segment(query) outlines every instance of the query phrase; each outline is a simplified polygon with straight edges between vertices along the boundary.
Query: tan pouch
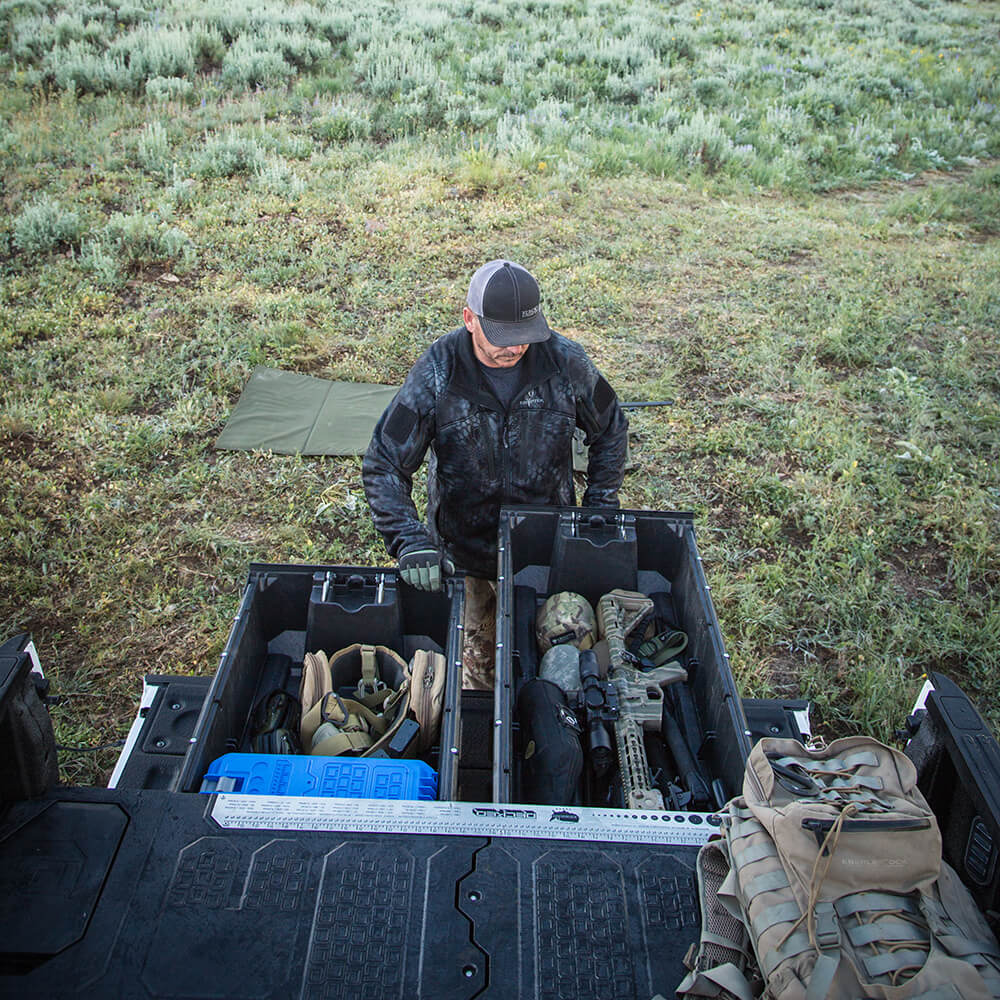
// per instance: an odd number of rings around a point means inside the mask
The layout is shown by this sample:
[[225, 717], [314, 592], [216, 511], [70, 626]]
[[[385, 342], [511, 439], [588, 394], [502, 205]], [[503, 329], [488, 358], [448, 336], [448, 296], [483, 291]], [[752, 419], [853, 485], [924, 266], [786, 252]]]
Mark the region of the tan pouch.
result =
[[414, 655], [410, 665], [411, 676], [410, 683], [410, 712], [420, 726], [420, 734], [418, 744], [418, 753], [426, 752], [434, 743], [438, 736], [444, 701], [447, 659], [441, 654], [419, 649]]

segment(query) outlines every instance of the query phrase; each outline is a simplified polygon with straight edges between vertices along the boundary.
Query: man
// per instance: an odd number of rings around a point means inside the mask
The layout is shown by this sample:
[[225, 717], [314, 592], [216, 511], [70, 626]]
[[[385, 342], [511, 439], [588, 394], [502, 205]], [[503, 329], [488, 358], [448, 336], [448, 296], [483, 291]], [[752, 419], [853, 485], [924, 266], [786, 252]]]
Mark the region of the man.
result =
[[[440, 589], [444, 573], [460, 570], [467, 574], [463, 687], [492, 688], [493, 626], [499, 511], [502, 504], [573, 505], [572, 444], [575, 427], [584, 429], [590, 454], [583, 506], [617, 507], [626, 456], [628, 424], [613, 390], [580, 346], [549, 329], [542, 312], [538, 284], [527, 269], [503, 259], [484, 264], [473, 276], [463, 312], [464, 326], [436, 340], [417, 362], [376, 427], [364, 460], [363, 480], [375, 522], [407, 583], [426, 589]], [[420, 520], [411, 497], [412, 477], [429, 449], [427, 525]]]

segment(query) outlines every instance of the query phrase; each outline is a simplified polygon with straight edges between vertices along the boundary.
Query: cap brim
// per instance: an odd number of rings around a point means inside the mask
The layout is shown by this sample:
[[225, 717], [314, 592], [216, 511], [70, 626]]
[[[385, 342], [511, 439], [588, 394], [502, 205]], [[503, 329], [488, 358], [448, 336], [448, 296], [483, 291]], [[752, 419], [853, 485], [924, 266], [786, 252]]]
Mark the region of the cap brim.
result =
[[510, 347], [546, 341], [552, 333], [540, 310], [534, 317], [518, 322], [502, 322], [479, 316], [479, 322], [486, 338], [494, 347]]

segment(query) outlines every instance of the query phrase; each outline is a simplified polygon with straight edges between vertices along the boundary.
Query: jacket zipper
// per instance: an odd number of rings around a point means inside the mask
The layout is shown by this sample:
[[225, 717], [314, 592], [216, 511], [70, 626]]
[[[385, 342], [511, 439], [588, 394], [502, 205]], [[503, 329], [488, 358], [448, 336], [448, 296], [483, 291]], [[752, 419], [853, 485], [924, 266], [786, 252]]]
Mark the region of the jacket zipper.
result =
[[484, 413], [481, 413], [478, 430], [481, 446], [486, 457], [488, 475], [491, 482], [495, 477], [495, 459], [493, 449], [493, 443], [491, 436], [488, 432], [488, 420]]
[[509, 429], [506, 414], [504, 420], [502, 438], [502, 461], [503, 483], [504, 492], [506, 496], [510, 496], [512, 479], [510, 468], [509, 435]]

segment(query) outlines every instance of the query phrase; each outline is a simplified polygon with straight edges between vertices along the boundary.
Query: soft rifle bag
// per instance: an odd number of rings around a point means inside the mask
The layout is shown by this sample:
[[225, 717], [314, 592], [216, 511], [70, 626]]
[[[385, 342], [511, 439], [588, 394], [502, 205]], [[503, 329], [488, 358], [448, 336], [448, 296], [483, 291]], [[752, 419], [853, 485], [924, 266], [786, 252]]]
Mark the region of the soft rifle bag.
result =
[[579, 783], [583, 768], [582, 728], [574, 712], [569, 708], [565, 694], [555, 683], [540, 678], [526, 683], [518, 696], [517, 713], [521, 723], [523, 763], [522, 768], [522, 801], [549, 805], [573, 805], [579, 802]]

